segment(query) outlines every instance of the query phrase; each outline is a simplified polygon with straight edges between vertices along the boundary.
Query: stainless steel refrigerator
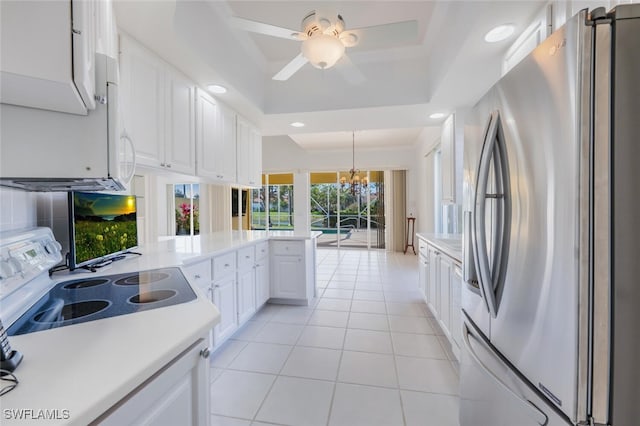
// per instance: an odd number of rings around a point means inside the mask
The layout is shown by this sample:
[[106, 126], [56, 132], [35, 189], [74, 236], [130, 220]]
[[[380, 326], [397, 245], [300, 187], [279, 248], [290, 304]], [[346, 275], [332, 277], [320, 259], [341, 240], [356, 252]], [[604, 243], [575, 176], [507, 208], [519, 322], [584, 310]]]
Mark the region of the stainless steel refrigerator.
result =
[[640, 425], [640, 200], [640, 4], [622, 5], [608, 13], [603, 9], [580, 12], [505, 75], [475, 106], [465, 127], [463, 214], [464, 218], [463, 351], [461, 363], [460, 426], [502, 426], [598, 424], [619, 426]]

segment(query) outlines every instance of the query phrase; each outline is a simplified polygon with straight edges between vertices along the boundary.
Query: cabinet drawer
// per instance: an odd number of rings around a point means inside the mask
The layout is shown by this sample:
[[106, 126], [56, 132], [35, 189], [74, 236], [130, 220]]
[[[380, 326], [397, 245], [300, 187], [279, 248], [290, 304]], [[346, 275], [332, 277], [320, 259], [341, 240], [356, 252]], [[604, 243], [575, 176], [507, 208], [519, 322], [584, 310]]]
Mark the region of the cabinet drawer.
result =
[[255, 246], [255, 256], [257, 261], [260, 260], [264, 259], [268, 254], [268, 243], [269, 242], [266, 241], [259, 243]]
[[275, 255], [304, 255], [304, 241], [271, 241], [271, 249]]
[[191, 265], [182, 267], [185, 276], [190, 283], [204, 289], [208, 288], [210, 284], [211, 280], [212, 273], [211, 269], [212, 269], [210, 259], [205, 261], [199, 262]]
[[238, 250], [238, 270], [244, 270], [249, 269], [253, 267], [255, 259], [255, 246], [246, 247]]
[[426, 254], [428, 247], [427, 242], [420, 239], [419, 240], [419, 252], [422, 253], [424, 252], [426, 256]]
[[235, 272], [236, 268], [236, 252], [232, 252], [224, 255], [218, 256], [213, 259], [213, 279], [217, 280], [230, 274]]

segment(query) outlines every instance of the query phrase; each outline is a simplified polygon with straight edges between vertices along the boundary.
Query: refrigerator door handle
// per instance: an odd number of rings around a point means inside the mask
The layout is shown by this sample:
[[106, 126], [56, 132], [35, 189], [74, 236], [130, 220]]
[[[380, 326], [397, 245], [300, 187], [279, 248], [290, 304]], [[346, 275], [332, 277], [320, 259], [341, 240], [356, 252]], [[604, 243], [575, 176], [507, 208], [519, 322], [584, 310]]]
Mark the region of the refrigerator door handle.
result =
[[473, 252], [476, 269], [477, 277], [481, 293], [486, 306], [492, 317], [495, 318], [496, 314], [495, 306], [490, 303], [490, 288], [486, 288], [492, 284], [491, 273], [489, 263], [489, 256], [487, 252], [487, 241], [485, 225], [486, 215], [486, 193], [492, 156], [495, 140], [495, 138], [490, 136], [494, 133], [493, 129], [495, 126], [494, 114], [492, 113], [487, 124], [484, 141], [481, 153], [476, 182], [474, 201], [474, 207], [472, 225], [472, 232]]
[[[488, 123], [481, 155], [478, 171], [474, 202], [474, 211], [472, 229], [472, 240], [474, 244], [474, 258], [477, 269], [478, 279], [483, 296], [489, 312], [494, 319], [497, 315], [499, 300], [503, 289], [507, 258], [510, 229], [511, 208], [508, 161], [505, 144], [505, 140], [499, 111], [495, 110], [491, 115]], [[487, 238], [485, 226], [486, 220], [486, 207], [487, 199], [493, 199], [500, 203], [495, 216], [495, 229], [491, 238], [493, 260], [491, 263], [487, 250]], [[487, 190], [492, 159], [495, 167], [495, 193], [488, 194]]]
[[535, 420], [539, 425], [544, 426], [548, 423], [548, 417], [537, 407], [530, 401], [524, 398], [517, 393], [506, 384], [487, 367], [476, 353], [473, 348], [470, 341], [470, 337], [479, 344], [484, 346], [481, 340], [475, 337], [470, 331], [465, 321], [463, 324], [463, 340], [465, 348], [471, 357], [475, 362], [484, 372], [488, 376], [517, 400], [525, 407], [527, 407], [531, 418]]

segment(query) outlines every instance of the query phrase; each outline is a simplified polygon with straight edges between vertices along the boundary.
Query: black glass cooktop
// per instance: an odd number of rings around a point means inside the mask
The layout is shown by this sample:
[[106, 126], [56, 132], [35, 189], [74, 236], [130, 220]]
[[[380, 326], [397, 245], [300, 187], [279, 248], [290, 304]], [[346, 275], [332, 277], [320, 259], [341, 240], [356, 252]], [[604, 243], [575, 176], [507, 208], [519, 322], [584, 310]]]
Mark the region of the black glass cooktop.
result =
[[56, 285], [13, 324], [6, 331], [10, 336], [23, 334], [133, 313], [179, 304], [194, 300], [196, 296], [179, 268], [164, 268], [154, 270], [97, 277], [88, 277], [61, 282]]

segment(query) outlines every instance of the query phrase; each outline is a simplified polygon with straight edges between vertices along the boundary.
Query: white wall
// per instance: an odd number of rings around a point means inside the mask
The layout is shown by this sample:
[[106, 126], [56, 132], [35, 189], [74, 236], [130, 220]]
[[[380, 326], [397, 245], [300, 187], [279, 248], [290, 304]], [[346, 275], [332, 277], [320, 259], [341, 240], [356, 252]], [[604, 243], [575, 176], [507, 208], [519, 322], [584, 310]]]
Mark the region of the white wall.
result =
[[407, 173], [407, 214], [413, 214], [416, 218], [416, 231], [421, 232], [434, 232], [433, 178], [433, 156], [428, 156], [440, 143], [441, 130], [440, 126], [425, 127], [420, 134], [414, 146], [412, 164]]
[[7, 231], [36, 226], [37, 222], [37, 212], [36, 208], [37, 202], [37, 194], [23, 191], [6, 188], [0, 188], [0, 231]]
[[[307, 151], [303, 149], [289, 137], [285, 135], [279, 136], [263, 137], [263, 173], [302, 171], [338, 171], [351, 169], [353, 162], [351, 149], [324, 151], [313, 150]], [[397, 148], [373, 149], [362, 150], [356, 149], [355, 154], [355, 168], [362, 170], [406, 170], [413, 166], [414, 149], [411, 145]]]

